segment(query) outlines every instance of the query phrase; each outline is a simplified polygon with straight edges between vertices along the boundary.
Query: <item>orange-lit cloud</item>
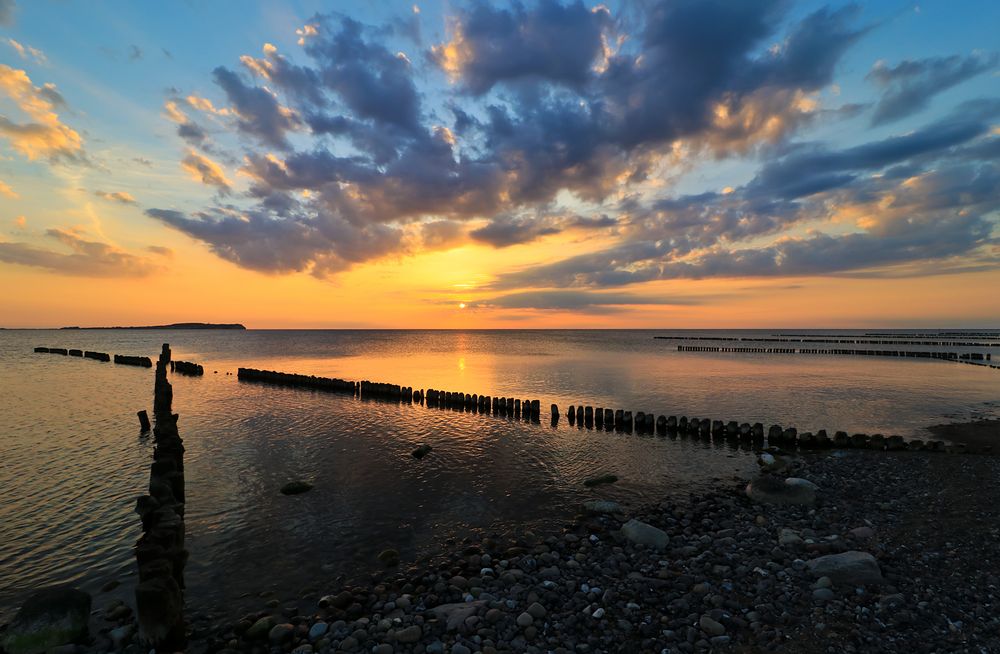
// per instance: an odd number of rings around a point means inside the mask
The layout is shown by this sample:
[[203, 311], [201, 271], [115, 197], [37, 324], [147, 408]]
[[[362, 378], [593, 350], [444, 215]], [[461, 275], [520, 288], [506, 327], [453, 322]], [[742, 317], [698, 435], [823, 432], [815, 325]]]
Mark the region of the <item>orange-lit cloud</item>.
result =
[[6, 197], [10, 199], [17, 199], [20, 197], [18, 193], [13, 190], [7, 183], [0, 179], [0, 196]]
[[32, 60], [36, 63], [43, 65], [47, 63], [47, 58], [41, 50], [21, 43], [12, 38], [8, 38], [6, 41], [9, 46], [15, 50], [21, 59]]
[[186, 155], [181, 162], [181, 166], [193, 179], [206, 185], [214, 187], [221, 193], [229, 193], [232, 186], [221, 166], [207, 157], [189, 149]]
[[0, 114], [0, 136], [7, 138], [14, 150], [32, 160], [40, 158], [77, 160], [82, 157], [83, 141], [77, 132], [61, 122], [58, 115], [54, 110], [56, 104], [63, 101], [53, 85], [34, 86], [26, 72], [0, 63], [0, 93], [8, 97], [29, 118], [28, 122], [16, 122]]
[[135, 198], [127, 192], [122, 191], [108, 192], [97, 190], [93, 192], [96, 196], [109, 201], [114, 202], [133, 205], [137, 204]]
[[0, 262], [39, 268], [59, 274], [90, 277], [142, 277], [152, 273], [158, 269], [147, 260], [105, 243], [86, 240], [79, 232], [63, 229], [48, 229], [46, 235], [63, 245], [70, 252], [61, 252], [24, 243], [0, 241]]

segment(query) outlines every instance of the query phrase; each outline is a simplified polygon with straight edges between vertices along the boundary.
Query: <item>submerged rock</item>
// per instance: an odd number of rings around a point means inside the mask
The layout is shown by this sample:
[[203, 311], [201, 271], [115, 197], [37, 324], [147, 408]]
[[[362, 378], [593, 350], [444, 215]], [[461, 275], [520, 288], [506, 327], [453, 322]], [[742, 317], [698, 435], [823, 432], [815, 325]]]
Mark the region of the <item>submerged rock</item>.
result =
[[313, 488], [312, 484], [301, 480], [296, 480], [287, 483], [281, 487], [280, 492], [285, 495], [295, 495], [307, 492]]
[[414, 450], [413, 449], [412, 455], [414, 458], [421, 459], [433, 450], [431, 446], [427, 444], [422, 444]]
[[597, 486], [597, 485], [614, 483], [618, 481], [618, 477], [613, 474], [606, 474], [587, 479], [583, 482], [585, 486], [590, 487]]
[[30, 596], [21, 608], [0, 641], [7, 654], [36, 654], [58, 646], [85, 640], [88, 635], [88, 624], [92, 600], [89, 594], [68, 586], [60, 586], [41, 590]]

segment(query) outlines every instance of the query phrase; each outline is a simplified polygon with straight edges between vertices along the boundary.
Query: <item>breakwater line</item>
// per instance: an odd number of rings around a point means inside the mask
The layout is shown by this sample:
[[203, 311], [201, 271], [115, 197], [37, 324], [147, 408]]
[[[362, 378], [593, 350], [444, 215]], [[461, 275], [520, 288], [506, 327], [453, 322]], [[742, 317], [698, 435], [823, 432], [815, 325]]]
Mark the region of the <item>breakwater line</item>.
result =
[[939, 360], [970, 364], [999, 369], [1000, 365], [986, 363], [992, 360], [991, 354], [946, 352], [935, 352], [900, 350], [843, 349], [837, 348], [759, 347], [712, 346], [677, 345], [677, 352], [736, 353], [797, 354], [826, 355], [842, 355], [917, 358]]
[[[868, 434], [837, 431], [831, 436], [824, 428], [816, 432], [800, 431], [796, 428], [773, 425], [767, 428], [760, 422], [753, 423], [697, 417], [679, 416], [584, 405], [570, 405], [565, 415], [570, 425], [582, 429], [598, 430], [743, 443], [757, 447], [774, 446], [789, 449], [849, 448], [894, 451], [923, 451], [942, 452], [948, 449], [944, 441], [915, 439], [907, 440], [898, 435]], [[541, 401], [428, 389], [424, 391], [394, 384], [347, 380], [239, 367], [237, 378], [241, 381], [339, 393], [355, 397], [410, 404], [421, 404], [431, 408], [438, 408], [539, 422]], [[551, 426], [557, 427], [562, 417], [559, 406], [553, 402], [550, 406]]]
[[976, 347], [981, 348], [1000, 347], [1000, 342], [982, 342], [947, 340], [932, 341], [928, 340], [908, 340], [887, 338], [819, 336], [815, 337], [795, 337], [791, 336], [773, 337], [731, 337], [709, 336], [654, 336], [653, 340], [692, 341], [751, 342], [782, 343], [802, 343], [892, 345], [944, 346], [955, 347]]

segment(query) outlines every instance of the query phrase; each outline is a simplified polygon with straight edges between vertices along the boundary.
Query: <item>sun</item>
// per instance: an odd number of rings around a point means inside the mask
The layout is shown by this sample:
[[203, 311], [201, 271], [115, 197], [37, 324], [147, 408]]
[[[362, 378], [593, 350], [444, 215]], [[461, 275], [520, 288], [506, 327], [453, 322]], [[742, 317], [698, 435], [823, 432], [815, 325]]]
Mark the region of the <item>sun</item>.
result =
[[466, 304], [463, 302], [464, 303], [459, 303], [459, 309], [464, 309], [466, 308]]

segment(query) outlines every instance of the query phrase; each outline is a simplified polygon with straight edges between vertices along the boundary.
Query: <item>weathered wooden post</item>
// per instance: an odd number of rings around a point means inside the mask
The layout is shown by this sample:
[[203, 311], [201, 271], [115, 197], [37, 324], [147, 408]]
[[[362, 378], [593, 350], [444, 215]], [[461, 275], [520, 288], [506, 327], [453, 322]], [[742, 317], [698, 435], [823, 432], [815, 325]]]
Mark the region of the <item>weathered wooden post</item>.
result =
[[183, 459], [184, 447], [177, 428], [177, 415], [172, 413], [172, 388], [167, 379], [167, 371], [171, 358], [170, 345], [164, 344], [156, 368], [154, 392], [154, 454], [150, 473], [149, 494], [137, 498], [136, 512], [141, 516], [143, 533], [134, 549], [139, 570], [139, 581], [135, 591], [140, 640], [156, 651], [175, 652], [184, 650], [187, 644], [184, 617], [183, 574], [188, 554], [184, 547], [184, 504], [185, 500]]

